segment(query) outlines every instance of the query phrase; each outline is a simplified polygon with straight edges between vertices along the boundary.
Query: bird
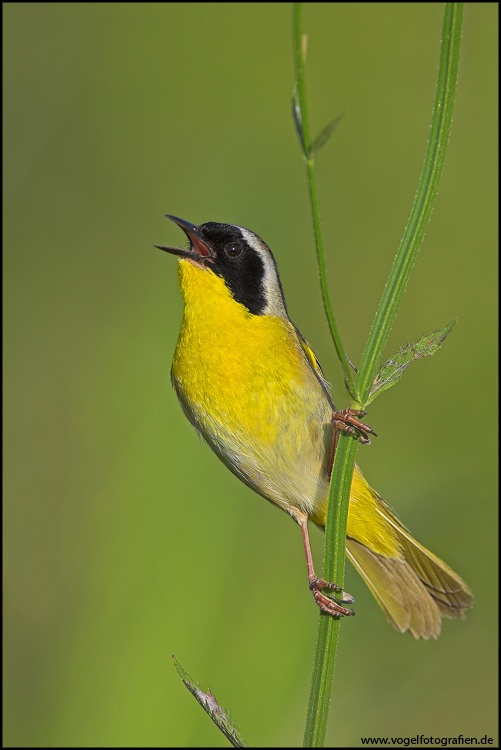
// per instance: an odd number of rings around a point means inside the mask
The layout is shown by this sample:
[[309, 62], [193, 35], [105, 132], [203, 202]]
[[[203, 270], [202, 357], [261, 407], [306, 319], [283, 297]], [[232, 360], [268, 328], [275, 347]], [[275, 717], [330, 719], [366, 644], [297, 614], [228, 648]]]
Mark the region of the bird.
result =
[[[351, 616], [353, 597], [336, 584], [317, 577], [310, 548], [308, 521], [325, 528], [330, 477], [337, 440], [342, 429], [367, 444], [374, 431], [360, 419], [366, 412], [353, 409], [337, 410], [318, 360], [306, 340], [290, 320], [275, 258], [266, 243], [255, 233], [238, 225], [210, 222], [197, 225], [171, 215], [165, 215], [186, 233], [189, 249], [159, 245], [155, 247], [178, 257], [178, 278], [185, 308], [171, 369], [171, 381], [185, 416], [227, 468], [251, 489], [289, 514], [301, 527], [306, 555], [309, 586], [320, 609], [333, 617]], [[420, 639], [438, 638], [442, 618], [464, 618], [465, 611], [473, 605], [473, 594], [460, 577], [445, 563], [416, 541], [397, 517], [395, 512], [366, 481], [356, 463], [350, 493], [345, 551], [394, 628]]]

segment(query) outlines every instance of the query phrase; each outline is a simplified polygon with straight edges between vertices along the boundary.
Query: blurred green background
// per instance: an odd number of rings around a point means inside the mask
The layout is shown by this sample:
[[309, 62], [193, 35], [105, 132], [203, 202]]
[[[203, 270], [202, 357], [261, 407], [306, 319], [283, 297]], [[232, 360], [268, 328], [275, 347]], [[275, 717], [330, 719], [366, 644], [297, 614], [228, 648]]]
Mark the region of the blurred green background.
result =
[[[5, 499], [4, 744], [14, 746], [226, 746], [226, 741], [184, 688], [171, 664], [171, 654], [230, 710], [246, 740], [254, 746], [295, 746], [302, 740], [318, 614], [308, 590], [300, 528], [234, 478], [200, 441], [182, 414], [168, 380], [182, 312], [174, 261], [152, 245], [184, 243], [183, 234], [162, 216], [167, 212], [197, 223], [216, 221], [240, 224], [260, 234], [276, 254], [290, 314], [321, 360], [340, 408], [348, 403], [323, 316], [313, 247], [305, 175], [290, 110], [293, 77], [290, 4], [106, 3], [14, 3], [4, 5], [4, 209]], [[459, 316], [459, 323], [438, 355], [411, 366], [400, 385], [374, 402], [368, 419], [380, 437], [357, 455], [366, 476], [422, 542], [455, 568], [474, 590], [478, 603], [465, 622], [445, 622], [439, 641], [423, 643], [393, 631], [358, 575], [349, 567], [346, 588], [357, 598], [357, 617], [342, 625], [327, 745], [358, 746], [362, 736], [497, 736], [497, 487], [497, 3], [466, 4], [458, 93], [444, 175], [435, 210], [386, 354]], [[318, 159], [319, 189], [331, 289], [346, 350], [357, 363], [415, 194], [427, 140], [435, 86], [443, 7], [433, 3], [312, 3], [304, 7], [312, 129], [316, 132], [341, 111], [346, 115]], [[321, 567], [323, 534], [311, 531], [317, 565]]]

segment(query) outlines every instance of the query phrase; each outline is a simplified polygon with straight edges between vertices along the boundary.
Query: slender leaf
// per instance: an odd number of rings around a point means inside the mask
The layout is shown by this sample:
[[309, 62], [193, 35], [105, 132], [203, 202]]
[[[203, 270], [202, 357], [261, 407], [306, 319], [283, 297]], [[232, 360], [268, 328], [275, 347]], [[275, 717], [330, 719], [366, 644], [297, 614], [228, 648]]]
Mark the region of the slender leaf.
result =
[[310, 150], [310, 157], [314, 156], [318, 151], [321, 148], [325, 145], [341, 120], [344, 116], [344, 112], [343, 112], [327, 124], [315, 139], [312, 144]]
[[209, 689], [207, 693], [203, 692], [198, 684], [197, 686], [192, 679], [181, 666], [173, 654], [172, 658], [176, 669], [184, 684], [197, 701], [228, 740], [233, 747], [242, 748], [248, 747], [241, 736], [236, 726], [232, 721], [228, 711], [223, 707], [219, 705]]
[[294, 87], [292, 99], [292, 111], [297, 133], [300, 140], [301, 145], [304, 157], [308, 158], [307, 154], [304, 140], [302, 116], [300, 100], [299, 93], [298, 84], [296, 83]]
[[394, 385], [402, 376], [410, 363], [426, 356], [431, 356], [437, 352], [441, 347], [446, 337], [457, 323], [458, 319], [456, 318], [445, 326], [422, 337], [414, 344], [409, 343], [405, 346], [397, 351], [379, 370], [373, 383], [366, 405], [370, 403], [379, 395]]

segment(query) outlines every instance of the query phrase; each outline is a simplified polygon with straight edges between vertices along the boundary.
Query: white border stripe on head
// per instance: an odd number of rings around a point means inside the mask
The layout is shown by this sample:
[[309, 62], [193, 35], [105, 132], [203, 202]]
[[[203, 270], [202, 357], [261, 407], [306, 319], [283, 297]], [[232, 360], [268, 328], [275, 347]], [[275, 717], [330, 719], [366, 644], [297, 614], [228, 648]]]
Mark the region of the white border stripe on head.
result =
[[267, 302], [266, 310], [266, 314], [282, 316], [287, 315], [283, 297], [283, 294], [277, 268], [270, 250], [259, 237], [259, 236], [247, 229], [236, 225], [246, 243], [259, 254], [263, 261], [264, 267], [264, 280], [265, 294]]

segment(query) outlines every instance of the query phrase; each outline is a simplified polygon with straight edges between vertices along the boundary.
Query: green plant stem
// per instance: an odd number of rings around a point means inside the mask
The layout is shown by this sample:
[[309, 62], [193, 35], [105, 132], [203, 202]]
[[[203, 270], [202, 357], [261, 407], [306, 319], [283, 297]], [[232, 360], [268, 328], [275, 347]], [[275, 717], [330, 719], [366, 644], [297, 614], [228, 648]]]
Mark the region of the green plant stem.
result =
[[302, 3], [294, 3], [294, 16], [293, 20], [294, 32], [294, 45], [297, 88], [301, 118], [301, 142], [306, 163], [309, 191], [318, 264], [319, 268], [322, 297], [325, 311], [329, 327], [339, 360], [344, 371], [346, 385], [351, 395], [355, 392], [353, 377], [347, 361], [331, 303], [327, 280], [325, 256], [320, 221], [320, 214], [315, 172], [314, 160], [311, 149], [311, 145], [306, 94], [305, 69], [306, 47], [306, 38], [302, 34]]
[[445, 3], [438, 77], [428, 144], [419, 185], [411, 212], [375, 317], [362, 358], [356, 382], [359, 403], [365, 404], [407, 284], [422, 240], [431, 215], [444, 165], [446, 149], [450, 132], [458, 69], [463, 9], [463, 3]]
[[[345, 556], [345, 544], [349, 494], [358, 443], [347, 435], [340, 435], [334, 463], [329, 495], [328, 515], [326, 525], [326, 538], [324, 568], [324, 576], [330, 575], [327, 579], [342, 585], [344, 580]], [[303, 743], [303, 747], [323, 747], [328, 717], [328, 713], [333, 673], [341, 619], [321, 613], [319, 617], [310, 691]], [[329, 544], [332, 537], [334, 544]], [[339, 503], [336, 498], [341, 498]]]
[[[305, 78], [305, 40], [301, 32], [302, 8], [301, 3], [294, 3], [295, 61], [296, 65], [297, 91], [300, 120], [300, 138], [306, 163], [315, 239], [324, 307], [335, 347], [345, 374], [345, 381], [350, 394], [355, 392], [352, 374], [349, 368], [333, 312], [328, 289], [325, 259], [320, 223], [319, 205], [308, 120]], [[329, 579], [342, 586], [344, 579], [346, 528], [349, 496], [357, 443], [348, 437], [340, 435], [334, 463], [329, 494], [324, 570]], [[338, 639], [340, 620], [322, 614], [319, 619], [316, 645], [303, 745], [307, 747], [323, 747], [328, 716], [328, 711], [335, 657]]]
[[[437, 89], [426, 156], [415, 201], [373, 323], [354, 388], [328, 296], [317, 194], [306, 103], [305, 60], [301, 27], [301, 3], [295, 3], [294, 12], [295, 54], [300, 121], [300, 135], [306, 163], [324, 305], [334, 343], [345, 373], [348, 388], [357, 405], [365, 403], [421, 243], [434, 203], [443, 166], [450, 129], [457, 76], [463, 7], [461, 3], [446, 3], [445, 7]], [[343, 586], [344, 577], [345, 545], [349, 497], [357, 444], [348, 436], [340, 434], [332, 472], [326, 527], [324, 578]], [[320, 613], [304, 739], [304, 747], [321, 747], [324, 742], [340, 621]]]

